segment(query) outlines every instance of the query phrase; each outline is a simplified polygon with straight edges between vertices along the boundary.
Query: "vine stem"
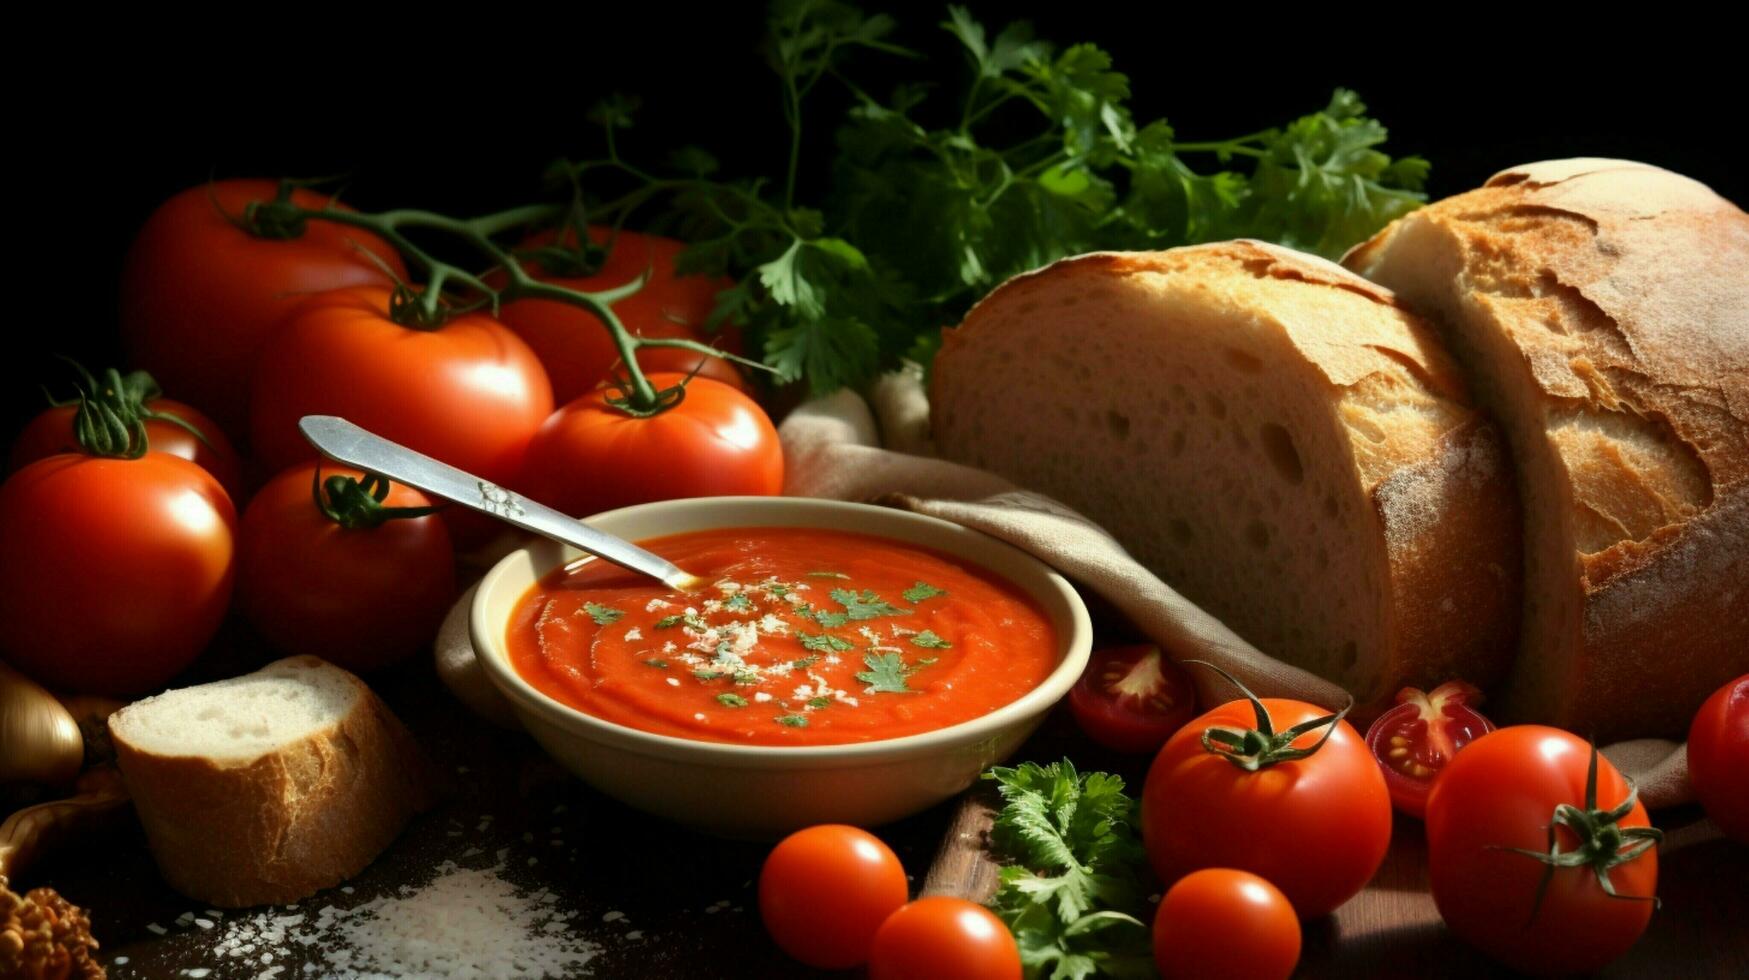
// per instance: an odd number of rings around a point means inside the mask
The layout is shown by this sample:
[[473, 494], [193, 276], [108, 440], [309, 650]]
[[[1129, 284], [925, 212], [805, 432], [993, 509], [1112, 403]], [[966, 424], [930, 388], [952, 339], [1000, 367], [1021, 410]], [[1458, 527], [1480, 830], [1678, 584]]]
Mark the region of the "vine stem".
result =
[[[538, 204], [515, 208], [470, 219], [459, 219], [427, 210], [401, 209], [371, 213], [332, 208], [304, 208], [288, 200], [251, 203], [246, 220], [263, 208], [271, 208], [280, 222], [325, 221], [369, 231], [386, 241], [426, 275], [426, 287], [419, 298], [420, 312], [427, 324], [441, 323], [441, 293], [445, 286], [456, 282], [487, 297], [494, 313], [505, 302], [528, 298], [555, 301], [582, 308], [596, 318], [608, 331], [625, 370], [626, 401], [635, 414], [652, 414], [673, 403], [656, 390], [638, 363], [635, 352], [642, 347], [677, 348], [722, 358], [754, 369], [769, 370], [765, 364], [727, 353], [698, 341], [681, 338], [644, 338], [628, 330], [612, 309], [612, 304], [640, 290], [648, 280], [648, 273], [618, 287], [593, 292], [535, 279], [511, 251], [492, 239], [501, 233], [560, 220], [568, 213], [566, 204]], [[406, 236], [405, 229], [422, 229], [440, 232], [466, 241], [506, 274], [506, 285], [495, 289], [479, 275], [435, 257]]]

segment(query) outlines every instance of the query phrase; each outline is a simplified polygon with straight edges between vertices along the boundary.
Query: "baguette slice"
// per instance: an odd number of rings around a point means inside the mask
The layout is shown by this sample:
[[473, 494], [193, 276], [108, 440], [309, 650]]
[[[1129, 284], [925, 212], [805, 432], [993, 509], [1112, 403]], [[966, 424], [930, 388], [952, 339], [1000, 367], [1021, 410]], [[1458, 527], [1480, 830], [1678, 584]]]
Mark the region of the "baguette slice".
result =
[[1434, 320], [1506, 433], [1519, 469], [1526, 520], [1524, 644], [1503, 707], [1503, 718], [1547, 722], [1599, 739], [1683, 735], [1699, 703], [1723, 682], [1749, 670], [1749, 215], [1691, 179], [1634, 161], [1577, 159], [1532, 164], [1502, 172], [1478, 189], [1413, 212], [1351, 252], [1344, 261]]
[[294, 902], [361, 872], [417, 813], [432, 804], [432, 771], [406, 730], [359, 678], [314, 656], [281, 659], [249, 675], [151, 696], [116, 712], [108, 721], [118, 762], [163, 877], [180, 893], [220, 908]]
[[1472, 408], [1455, 368], [1420, 321], [1399, 308], [1389, 292], [1321, 259], [1242, 240], [1153, 253], [1082, 255], [1010, 281], [985, 298], [945, 340], [934, 366], [931, 396], [934, 432], [942, 455], [993, 471], [1068, 503], [1109, 530], [1139, 561], [1266, 653], [1341, 683], [1357, 697], [1362, 719], [1407, 685], [1427, 687], [1459, 676], [1486, 687], [1503, 677], [1515, 647], [1520, 524], [1508, 460], [1494, 428]]

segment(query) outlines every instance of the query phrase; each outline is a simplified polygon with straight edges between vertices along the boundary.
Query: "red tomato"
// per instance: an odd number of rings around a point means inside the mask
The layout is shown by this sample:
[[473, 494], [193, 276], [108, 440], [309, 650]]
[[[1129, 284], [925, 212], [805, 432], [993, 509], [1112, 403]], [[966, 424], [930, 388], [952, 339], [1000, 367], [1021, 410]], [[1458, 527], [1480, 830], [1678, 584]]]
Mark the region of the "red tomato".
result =
[[1711, 819], [1728, 836], [1749, 844], [1749, 675], [1744, 675], [1724, 685], [1703, 704], [1692, 723], [1686, 749], [1690, 778], [1699, 799]]
[[[1606, 895], [1591, 867], [1555, 868], [1538, 900], [1548, 865], [1513, 848], [1541, 854], [1549, 851], [1551, 823], [1561, 851], [1570, 853], [1585, 843], [1555, 817], [1558, 806], [1592, 809], [1586, 789], [1593, 748], [1580, 738], [1556, 728], [1526, 725], [1503, 728], [1478, 738], [1450, 761], [1430, 792], [1426, 812], [1430, 883], [1438, 911], [1455, 934], [1515, 970], [1538, 974], [1592, 973], [1628, 950], [1645, 929], [1652, 911], [1657, 874], [1657, 856], [1653, 846], [1606, 872], [1619, 898]], [[1632, 828], [1648, 828], [1646, 809], [1635, 801], [1618, 821], [1598, 820], [1601, 838], [1614, 838], [1614, 848], [1644, 846]], [[1597, 756], [1595, 809], [1613, 810], [1629, 798], [1630, 786], [1607, 760]]]
[[[315, 652], [339, 666], [361, 673], [389, 665], [429, 646], [456, 593], [452, 541], [442, 520], [434, 515], [389, 519], [375, 526], [347, 527], [320, 509], [313, 496], [314, 463], [293, 467], [262, 486], [244, 513], [239, 531], [237, 588], [240, 608], [261, 636], [288, 653]], [[380, 505], [391, 508], [426, 508], [432, 502], [414, 489], [395, 484]], [[335, 477], [363, 478], [360, 472], [325, 464], [321, 471], [324, 483]], [[325, 492], [330, 509], [344, 505]]]
[[298, 418], [310, 414], [336, 414], [376, 433], [500, 485], [514, 479], [532, 435], [552, 411], [550, 386], [536, 357], [511, 331], [484, 315], [462, 315], [433, 330], [405, 327], [388, 318], [390, 290], [367, 287], [326, 293], [303, 304], [267, 346], [254, 380], [253, 447], [266, 466], [278, 470], [317, 455], [297, 429]]
[[841, 825], [818, 825], [795, 832], [775, 846], [761, 870], [758, 889], [761, 917], [772, 938], [786, 954], [811, 966], [828, 969], [844, 969], [866, 962], [875, 932], [894, 911], [904, 905], [909, 891], [904, 870], [897, 856], [881, 840], [858, 828]]
[[[702, 377], [689, 381], [681, 404], [648, 418], [635, 418], [607, 404], [612, 390], [601, 388], [561, 408], [542, 425], [529, 447], [521, 488], [529, 497], [579, 517], [637, 503], [676, 498], [722, 495], [775, 495], [782, 491], [783, 456], [775, 428], [755, 401], [730, 386]], [[648, 378], [659, 390], [680, 383], [684, 375], [657, 372]]]
[[1196, 871], [1182, 878], [1165, 893], [1154, 918], [1153, 941], [1156, 962], [1165, 980], [1192, 978], [1199, 980], [1287, 980], [1297, 963], [1301, 949], [1300, 923], [1285, 895], [1267, 880], [1241, 870], [1213, 868]]
[[1396, 705], [1378, 718], [1367, 731], [1366, 742], [1383, 771], [1394, 806], [1401, 812], [1420, 819], [1424, 815], [1428, 790], [1456, 752], [1495, 727], [1472, 706], [1482, 699], [1480, 690], [1459, 680], [1443, 684], [1428, 693], [1415, 688], [1405, 688], [1396, 695]]
[[[250, 201], [272, 200], [278, 185], [272, 180], [224, 180], [191, 188], [169, 199], [151, 215], [132, 245], [125, 260], [120, 297], [122, 334], [132, 361], [151, 372], [170, 391], [201, 406], [233, 434], [245, 432], [248, 416], [248, 385], [258, 355], [279, 322], [302, 295], [346, 286], [390, 283], [379, 262], [403, 279], [407, 273], [398, 256], [386, 243], [364, 231], [321, 221], [308, 222], [301, 236], [284, 240], [254, 237], [234, 224]], [[291, 199], [300, 206], [318, 208], [329, 202], [327, 194], [298, 189]]]
[[[681, 276], [675, 273], [675, 259], [687, 244], [668, 238], [621, 230], [601, 267], [590, 277], [564, 277], [545, 274], [537, 262], [530, 260], [524, 267], [540, 280], [583, 291], [598, 292], [623, 286], [649, 271], [650, 278], [639, 291], [612, 305], [615, 313], [631, 333], [649, 337], [712, 341], [702, 330], [715, 305], [717, 293], [733, 285], [730, 280], [695, 275]], [[499, 316], [538, 354], [553, 384], [555, 400], [562, 405], [588, 393], [607, 378], [620, 357], [605, 326], [589, 312], [574, 305], [547, 299], [524, 299], [503, 305]], [[647, 348], [638, 355], [639, 364], [647, 371], [691, 371], [702, 363], [699, 374], [743, 388], [741, 373], [729, 361], [673, 348]], [[532, 236], [522, 244], [526, 248], [551, 244], [557, 236], [550, 230]], [[594, 243], [604, 246], [612, 230], [593, 226], [589, 235]], [[505, 279], [500, 273], [491, 283], [500, 286]]]
[[868, 960], [868, 980], [1020, 980], [1022, 967], [1017, 944], [1005, 925], [985, 907], [954, 897], [934, 896], [918, 899], [893, 912], [876, 932]]
[[68, 691], [125, 697], [158, 690], [197, 657], [221, 623], [231, 593], [235, 514], [230, 500], [211, 474], [191, 462], [168, 454], [149, 452], [136, 460], [61, 454], [29, 464], [0, 485], [0, 652], [8, 662], [46, 685]]
[[[1345, 721], [1337, 721], [1327, 740], [1309, 757], [1272, 762], [1250, 772], [1231, 761], [1228, 753], [1207, 749], [1201, 740], [1209, 730], [1248, 731], [1256, 724], [1253, 703], [1237, 699], [1211, 710], [1180, 729], [1164, 746], [1151, 767], [1143, 792], [1143, 839], [1154, 869], [1165, 884], [1201, 868], [1222, 867], [1251, 871], [1273, 882], [1289, 899], [1302, 920], [1326, 915], [1360, 890], [1380, 866], [1388, 849], [1392, 819], [1390, 800], [1383, 776], [1358, 733]], [[1259, 702], [1279, 735], [1330, 712], [1306, 702], [1265, 698]], [[1310, 749], [1328, 728], [1311, 729], [1286, 744], [1293, 749]]]
[[1069, 703], [1078, 725], [1094, 742], [1118, 752], [1139, 753], [1154, 752], [1195, 714], [1195, 693], [1188, 675], [1176, 664], [1166, 659], [1157, 646], [1145, 644], [1095, 651], [1084, 673], [1069, 694]]
[[[241, 497], [241, 463], [229, 440], [214, 422], [191, 406], [167, 398], [152, 398], [144, 404], [155, 413], [172, 415], [191, 425], [205, 437], [205, 442], [182, 426], [161, 419], [146, 419], [144, 423], [150, 451], [164, 453], [191, 461], [214, 476], [234, 501]], [[11, 463], [13, 469], [52, 455], [82, 452], [74, 435], [73, 419], [77, 405], [63, 405], [48, 409], [28, 423], [13, 448]]]

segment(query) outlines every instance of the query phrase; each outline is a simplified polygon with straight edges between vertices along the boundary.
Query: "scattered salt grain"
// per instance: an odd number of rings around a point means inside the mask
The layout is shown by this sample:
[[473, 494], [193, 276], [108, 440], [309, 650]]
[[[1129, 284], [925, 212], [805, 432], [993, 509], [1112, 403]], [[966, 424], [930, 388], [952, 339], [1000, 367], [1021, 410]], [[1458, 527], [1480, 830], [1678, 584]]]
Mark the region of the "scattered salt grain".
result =
[[129, 962], [129, 957], [124, 955], [115, 957], [112, 961], [112, 964], [117, 966], [124, 965]]
[[624, 939], [633, 941], [643, 939], [643, 932], [640, 930], [631, 930], [624, 935]]
[[355, 890], [354, 886], [347, 885], [349, 886], [342, 886], [339, 890], [344, 894], [353, 894]]
[[196, 918], [193, 923], [203, 930], [209, 930], [214, 928], [214, 921], [203, 918]]
[[168, 933], [168, 929], [154, 922], [145, 927], [156, 935], [162, 936]]
[[621, 911], [617, 910], [612, 910], [602, 916], [602, 922], [613, 922], [625, 918], [625, 914]]

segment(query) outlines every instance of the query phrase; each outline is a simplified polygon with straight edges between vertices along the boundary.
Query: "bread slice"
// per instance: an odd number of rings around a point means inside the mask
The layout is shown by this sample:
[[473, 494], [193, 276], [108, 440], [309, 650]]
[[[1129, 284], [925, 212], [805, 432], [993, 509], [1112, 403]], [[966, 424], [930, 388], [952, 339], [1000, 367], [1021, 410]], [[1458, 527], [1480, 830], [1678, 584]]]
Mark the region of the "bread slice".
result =
[[990, 470], [1061, 500], [1102, 524], [1142, 563], [1263, 651], [1347, 686], [1367, 714], [1406, 684], [1427, 686], [1458, 677], [1486, 686], [1502, 678], [1514, 649], [1518, 601], [1519, 521], [1509, 464], [1494, 428], [1472, 408], [1456, 370], [1421, 322], [1398, 307], [1390, 293], [1323, 260], [1256, 242], [1240, 241], [1150, 253], [1100, 253], [1069, 259], [1003, 284], [946, 335], [932, 372], [933, 432], [942, 455]]
[[121, 709], [108, 720], [120, 768], [164, 878], [181, 893], [220, 908], [294, 902], [359, 873], [400, 832], [412, 815], [432, 803], [432, 771], [403, 726], [357, 677], [314, 656], [281, 659], [249, 675], [152, 696]]
[[1749, 216], [1692, 179], [1640, 163], [1578, 158], [1532, 164], [1501, 172], [1479, 189], [1411, 213], [1350, 253], [1344, 261], [1434, 320], [1507, 435], [1520, 472], [1526, 521], [1524, 644], [1501, 712], [1505, 718], [1552, 723], [1604, 740], [1642, 736], [1681, 736], [1702, 699], [1728, 679], [1749, 670]]

